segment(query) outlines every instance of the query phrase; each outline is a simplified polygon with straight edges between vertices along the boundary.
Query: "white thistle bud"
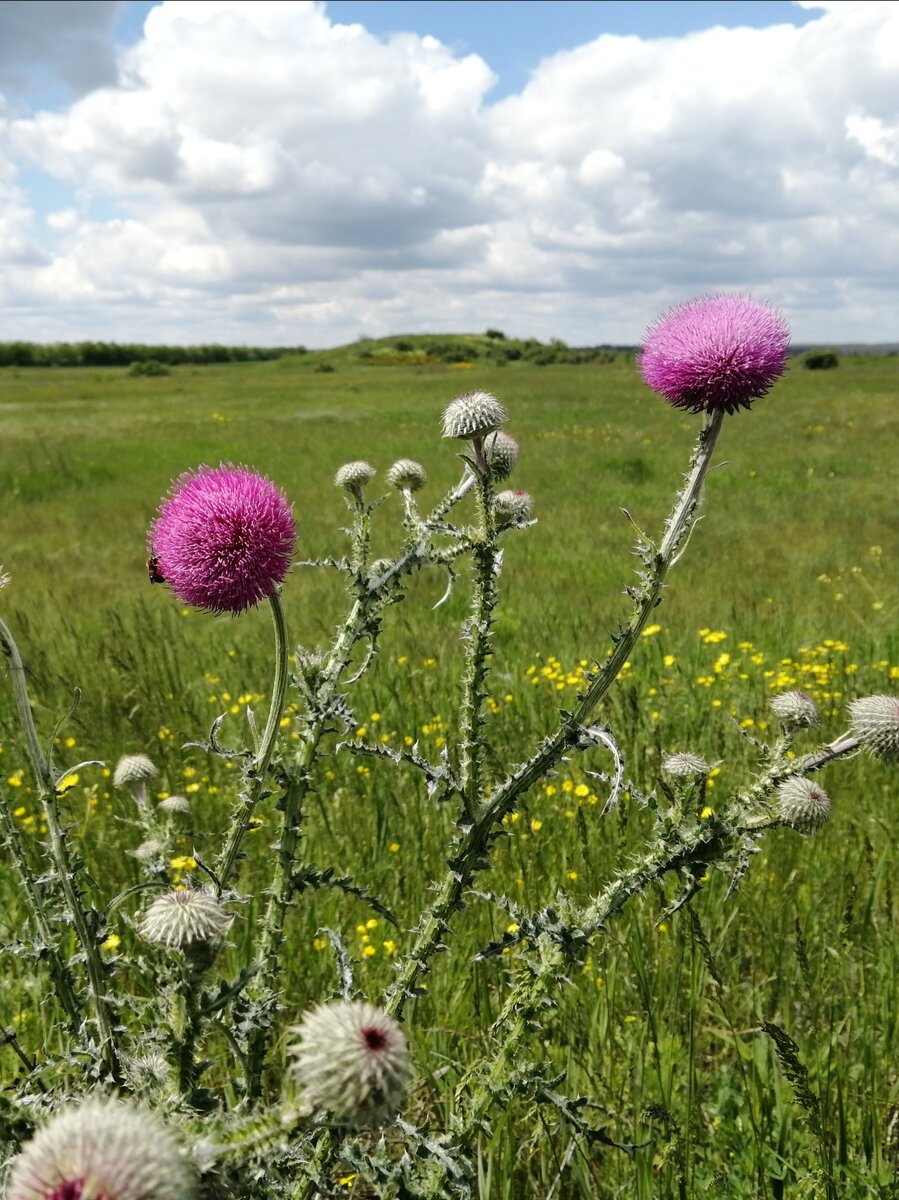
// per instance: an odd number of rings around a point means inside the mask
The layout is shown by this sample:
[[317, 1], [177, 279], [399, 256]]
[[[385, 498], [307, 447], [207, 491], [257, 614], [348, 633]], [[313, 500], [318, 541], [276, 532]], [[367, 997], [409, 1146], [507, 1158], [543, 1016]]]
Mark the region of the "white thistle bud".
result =
[[492, 478], [497, 481], [505, 480], [510, 476], [517, 462], [519, 455], [519, 445], [513, 437], [505, 432], [500, 430], [488, 436], [484, 442], [484, 456]]
[[303, 1091], [305, 1101], [314, 1112], [326, 1111], [337, 1123], [357, 1128], [381, 1124], [395, 1114], [405, 1097], [410, 1071], [410, 1057], [407, 1041], [399, 1025], [383, 1011], [365, 1002], [323, 1004], [305, 1014], [295, 1030], [300, 1042], [292, 1051], [294, 1058], [293, 1069]]
[[813, 727], [819, 725], [819, 717], [817, 708], [811, 697], [799, 690], [792, 690], [774, 695], [769, 702], [770, 708], [785, 726], [794, 728]]
[[4, 571], [1, 564], [0, 566], [0, 590], [6, 587], [10, 582], [10, 578], [9, 574]]
[[191, 811], [190, 801], [184, 795], [171, 795], [160, 801], [158, 807], [166, 812], [187, 814]]
[[508, 489], [496, 494], [493, 503], [494, 512], [498, 520], [512, 524], [523, 524], [530, 520], [532, 511], [532, 498], [528, 492]]
[[850, 731], [867, 751], [882, 761], [890, 763], [899, 763], [899, 696], [880, 694], [856, 699], [850, 705]]
[[778, 785], [776, 793], [778, 815], [783, 823], [802, 833], [811, 833], [823, 826], [829, 818], [832, 808], [830, 798], [820, 785], [807, 778], [797, 775], [789, 778]]
[[159, 772], [152, 760], [144, 754], [133, 754], [120, 757], [116, 765], [113, 776], [113, 783], [115, 787], [128, 790], [133, 793], [138, 789], [145, 790], [147, 784], [158, 778]]
[[357, 460], [345, 464], [339, 468], [334, 477], [335, 486], [340, 487], [351, 493], [359, 495], [362, 489], [374, 476], [376, 472], [372, 466], [363, 460]]
[[196, 1170], [176, 1137], [153, 1112], [115, 1100], [92, 1100], [78, 1106], [67, 1105], [41, 1128], [13, 1162], [6, 1191], [7, 1200], [192, 1200], [197, 1194]]
[[389, 469], [386, 476], [388, 484], [398, 490], [402, 491], [406, 490], [413, 492], [420, 490], [425, 484], [427, 480], [426, 472], [420, 464], [410, 459], [401, 459], [394, 463]]
[[661, 765], [661, 769], [663, 773], [673, 777], [707, 776], [711, 767], [704, 758], [697, 754], [687, 751], [664, 756]]
[[506, 411], [500, 402], [490, 393], [479, 391], [473, 391], [459, 396], [446, 407], [443, 414], [443, 437], [470, 439], [482, 437], [497, 430], [507, 419]]
[[227, 932], [233, 917], [210, 890], [185, 887], [168, 891], [152, 903], [139, 919], [137, 928], [145, 940], [172, 949], [186, 950], [218, 941]]

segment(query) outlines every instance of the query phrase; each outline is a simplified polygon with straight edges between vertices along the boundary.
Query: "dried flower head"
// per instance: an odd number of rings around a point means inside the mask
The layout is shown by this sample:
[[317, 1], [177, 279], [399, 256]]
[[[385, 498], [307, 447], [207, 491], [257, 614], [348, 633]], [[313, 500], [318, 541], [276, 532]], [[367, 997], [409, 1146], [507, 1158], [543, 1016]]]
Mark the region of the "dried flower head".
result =
[[832, 807], [830, 799], [822, 787], [810, 779], [798, 775], [793, 776], [779, 784], [776, 790], [777, 811], [782, 822], [802, 833], [811, 833], [823, 826], [829, 818]]
[[850, 731], [867, 751], [882, 762], [899, 763], [899, 696], [880, 694], [856, 699], [850, 705]]
[[705, 776], [709, 774], [710, 764], [700, 755], [687, 751], [664, 756], [661, 765], [661, 769], [663, 773], [673, 777], [682, 777]]
[[443, 437], [470, 439], [482, 437], [497, 430], [508, 418], [503, 406], [492, 394], [481, 391], [473, 391], [461, 395], [449, 403], [443, 414]]
[[185, 887], [172, 889], [154, 901], [141, 916], [138, 923], [139, 931], [146, 941], [176, 949], [185, 949], [218, 941], [228, 930], [233, 918], [212, 892], [206, 889]]
[[792, 690], [772, 696], [769, 703], [771, 709], [787, 728], [809, 728], [819, 725], [819, 717], [817, 708], [812, 698], [802, 691]]
[[673, 405], [693, 412], [734, 411], [750, 407], [753, 400], [767, 393], [773, 382], [784, 373], [791, 333], [782, 315], [769, 306], [739, 295], [706, 296], [680, 304], [657, 320], [649, 329], [638, 361], [645, 382]]
[[415, 461], [406, 458], [397, 461], [389, 469], [386, 476], [388, 484], [398, 490], [402, 491], [407, 490], [413, 492], [420, 490], [425, 484], [428, 477], [423, 467]]
[[196, 1170], [175, 1136], [153, 1112], [115, 1100], [91, 1100], [79, 1106], [67, 1105], [41, 1128], [13, 1162], [6, 1191], [7, 1200], [193, 1200], [197, 1193]]
[[144, 785], [157, 779], [159, 774], [157, 767], [148, 756], [140, 754], [121, 755], [116, 765], [113, 775], [113, 783], [115, 787], [129, 790], [133, 790], [136, 785]]
[[493, 502], [494, 511], [498, 521], [510, 524], [523, 524], [531, 519], [532, 507], [532, 499], [529, 493], [524, 491], [507, 489], [496, 495]]
[[484, 456], [493, 481], [503, 481], [510, 476], [517, 462], [519, 455], [519, 446], [517, 441], [510, 435], [500, 430], [486, 437], [484, 441]]
[[272, 596], [288, 571], [296, 539], [291, 507], [282, 492], [268, 479], [244, 467], [223, 464], [217, 468], [202, 467], [179, 477], [169, 498], [164, 501], [150, 533], [150, 548], [157, 574], [168, 583], [175, 595], [184, 603], [216, 613], [239, 613]]
[[399, 1025], [384, 1012], [365, 1002], [323, 1004], [305, 1014], [295, 1032], [300, 1040], [293, 1051], [293, 1069], [301, 1085], [306, 1103], [315, 1111], [326, 1111], [337, 1123], [359, 1128], [381, 1124], [396, 1112], [404, 1100], [410, 1071], [410, 1059], [407, 1041]]
[[359, 496], [363, 487], [375, 476], [376, 472], [372, 466], [363, 460], [356, 460], [345, 464], [339, 468], [334, 477], [334, 485]]

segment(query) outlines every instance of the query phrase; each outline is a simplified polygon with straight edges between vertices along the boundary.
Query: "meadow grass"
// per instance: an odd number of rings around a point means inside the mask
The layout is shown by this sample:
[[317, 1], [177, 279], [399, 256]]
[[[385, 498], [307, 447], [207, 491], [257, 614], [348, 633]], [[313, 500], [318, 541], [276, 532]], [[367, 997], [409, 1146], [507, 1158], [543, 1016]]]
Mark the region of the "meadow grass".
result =
[[[219, 712], [229, 712], [221, 736], [239, 741], [248, 705], [263, 715], [270, 678], [269, 620], [263, 610], [232, 621], [187, 611], [145, 578], [145, 531], [171, 478], [200, 462], [243, 461], [273, 477], [296, 503], [300, 558], [342, 553], [346, 506], [330, 479], [344, 460], [367, 457], [381, 472], [402, 455], [424, 463], [435, 499], [459, 477], [455, 447], [438, 439], [440, 409], [454, 394], [479, 386], [502, 398], [523, 453], [512, 483], [533, 493], [538, 525], [507, 537], [489, 719], [496, 776], [552, 724], [554, 704], [573, 698], [583, 667], [606, 650], [631, 577], [633, 530], [619, 508], [657, 534], [686, 464], [697, 423], [648, 395], [627, 359], [594, 367], [359, 367], [349, 353], [330, 353], [331, 374], [316, 372], [317, 357], [177, 370], [164, 379], [134, 379], [121, 370], [0, 371], [0, 560], [14, 577], [2, 600], [32, 674], [40, 727], [48, 736], [79, 686], [82, 703], [59, 733], [61, 762], [147, 751], [162, 765], [161, 793], [187, 792], [195, 804], [176, 871], [189, 872], [191, 852], [214, 857], [230, 807], [230, 775], [220, 761], [182, 744], [202, 739]], [[784, 830], [771, 834], [737, 895], [725, 902], [728, 880], [713, 874], [692, 907], [658, 923], [667, 901], [660, 888], [632, 903], [565, 987], [538, 1054], [566, 1075], [565, 1091], [588, 1098], [592, 1122], [619, 1142], [652, 1142], [634, 1155], [573, 1140], [549, 1110], [522, 1105], [500, 1115], [479, 1147], [480, 1197], [811, 1197], [829, 1175], [843, 1196], [894, 1195], [899, 1147], [899, 1080], [896, 1069], [896, 774], [860, 761], [824, 773], [836, 815], [812, 840]], [[701, 522], [652, 625], [601, 714], [615, 729], [638, 787], [655, 787], [662, 752], [689, 748], [723, 764], [704, 799], [747, 781], [749, 739], [771, 733], [768, 695], [798, 685], [818, 698], [827, 739], [844, 730], [843, 705], [857, 693], [899, 690], [896, 509], [890, 470], [899, 450], [895, 412], [899, 359], [845, 359], [836, 372], [793, 371], [753, 412], [727, 419]], [[376, 997], [441, 866], [450, 814], [428, 803], [417, 780], [341, 754], [318, 777], [303, 829], [310, 861], [337, 865], [390, 905], [399, 929], [362, 903], [323, 892], [301, 897], [291, 918], [287, 1007], [298, 1012], [337, 986], [324, 926], [340, 931], [356, 957], [359, 987]], [[633, 799], [601, 819], [602, 784], [579, 769], [559, 772], [512, 814], [485, 888], [529, 909], [550, 901], [559, 886], [587, 897], [638, 848], [649, 824]], [[353, 690], [360, 738], [394, 746], [416, 739], [434, 755], [454, 730], [465, 582], [434, 612], [446, 581], [429, 571], [415, 579], [402, 606], [390, 609], [376, 668]], [[438, 1130], [447, 1123], [462, 1070], [476, 1055], [516, 965], [515, 953], [474, 963], [474, 953], [515, 922], [500, 904], [466, 910], [408, 1020], [420, 1080], [411, 1107]], [[101, 770], [84, 771], [65, 798], [91, 871], [115, 892], [137, 879], [128, 809]], [[306, 646], [325, 642], [347, 606], [336, 573], [297, 567], [284, 588], [291, 637]], [[47, 1034], [25, 962], [7, 954], [0, 1017], [35, 1054]], [[7, 689], [0, 696], [0, 773], [23, 828], [39, 831]], [[816, 1133], [778, 1062], [764, 1022], [779, 1024], [795, 1042], [820, 1107]], [[256, 829], [241, 888], [251, 895], [267, 877], [267, 824]], [[376, 513], [376, 554], [400, 542], [395, 497]], [[0, 878], [6, 942], [16, 936], [17, 898]], [[134, 949], [135, 935], [120, 913], [106, 954]], [[235, 942], [259, 915], [252, 901], [243, 907]], [[20, 1068], [11, 1051], [0, 1049], [4, 1080]]]

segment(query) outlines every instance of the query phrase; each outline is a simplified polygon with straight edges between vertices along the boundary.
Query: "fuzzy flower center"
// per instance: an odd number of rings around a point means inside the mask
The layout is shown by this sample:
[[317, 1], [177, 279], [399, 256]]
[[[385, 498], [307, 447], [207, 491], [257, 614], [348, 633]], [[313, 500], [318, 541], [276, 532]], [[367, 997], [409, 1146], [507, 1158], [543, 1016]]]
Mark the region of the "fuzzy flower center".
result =
[[361, 1037], [366, 1049], [374, 1053], [381, 1052], [386, 1048], [388, 1039], [385, 1032], [378, 1028], [371, 1026], [360, 1029]]
[[84, 1180], [66, 1180], [51, 1192], [46, 1200], [81, 1200], [84, 1189]]

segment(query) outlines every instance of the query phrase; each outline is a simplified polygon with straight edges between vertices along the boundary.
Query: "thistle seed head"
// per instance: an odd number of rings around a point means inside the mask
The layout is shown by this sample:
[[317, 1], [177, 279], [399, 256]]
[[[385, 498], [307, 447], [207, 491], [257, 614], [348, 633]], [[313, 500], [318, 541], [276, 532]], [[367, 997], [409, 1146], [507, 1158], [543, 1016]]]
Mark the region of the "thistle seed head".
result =
[[156, 766], [148, 756], [141, 754], [131, 754], [120, 757], [116, 765], [113, 776], [113, 783], [115, 787], [133, 791], [138, 787], [144, 786], [158, 778], [159, 773]]
[[519, 455], [519, 445], [513, 437], [505, 432], [500, 430], [486, 437], [484, 441], [484, 456], [492, 478], [496, 481], [503, 481], [510, 476], [517, 462]]
[[809, 834], [822, 827], [830, 817], [832, 805], [828, 795], [820, 785], [807, 778], [798, 775], [791, 777], [779, 784], [776, 790], [776, 806], [781, 822], [802, 833]]
[[867, 751], [879, 760], [889, 763], [899, 763], [899, 696], [880, 694], [856, 699], [850, 705], [850, 731]]
[[210, 890], [186, 887], [168, 891], [153, 902], [139, 919], [138, 928], [145, 940], [172, 949], [186, 950], [218, 941], [227, 932], [233, 917]]
[[532, 509], [532, 498], [528, 492], [508, 489], [501, 492], [496, 495], [493, 502], [494, 511], [497, 519], [502, 522], [517, 525], [523, 525], [531, 519]]
[[388, 484], [397, 490], [415, 492], [421, 489], [427, 481], [427, 476], [423, 467], [413, 460], [405, 458], [394, 463], [389, 469], [386, 476]]
[[710, 766], [704, 758], [697, 754], [687, 751], [664, 756], [661, 765], [661, 769], [664, 774], [675, 777], [707, 776], [710, 770]]
[[6, 1194], [7, 1200], [193, 1200], [197, 1193], [196, 1170], [175, 1136], [153, 1112], [117, 1100], [92, 1100], [80, 1105], [66, 1105], [40, 1129], [12, 1163]]
[[770, 708], [786, 727], [791, 728], [813, 727], [819, 725], [819, 715], [814, 701], [804, 692], [797, 690], [792, 690], [772, 696], [769, 703]]
[[323, 1004], [306, 1013], [294, 1031], [300, 1040], [292, 1052], [294, 1056], [293, 1069], [303, 1091], [305, 1102], [315, 1111], [326, 1111], [337, 1123], [357, 1128], [382, 1124], [396, 1113], [404, 1100], [410, 1072], [410, 1057], [407, 1041], [399, 1025], [384, 1012], [365, 1002]]
[[335, 486], [339, 487], [357, 496], [361, 495], [362, 488], [372, 479], [376, 473], [375, 469], [368, 463], [362, 460], [357, 460], [347, 463], [340, 467], [336, 473], [334, 479]]
[[508, 418], [503, 406], [492, 394], [481, 391], [473, 391], [461, 395], [450, 402], [443, 414], [443, 436], [468, 440], [484, 436], [497, 430]]

